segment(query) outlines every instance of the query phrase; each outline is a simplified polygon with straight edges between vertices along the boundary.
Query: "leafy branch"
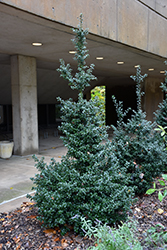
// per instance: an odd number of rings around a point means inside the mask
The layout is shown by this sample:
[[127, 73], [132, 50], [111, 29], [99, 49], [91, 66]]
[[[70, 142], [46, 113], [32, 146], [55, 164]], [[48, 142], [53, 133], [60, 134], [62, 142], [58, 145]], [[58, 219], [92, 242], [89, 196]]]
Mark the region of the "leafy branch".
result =
[[145, 93], [141, 91], [141, 81], [142, 83], [147, 76], [148, 76], [147, 74], [141, 75], [141, 68], [139, 64], [136, 70], [136, 75], [134, 76], [129, 76], [136, 82], [136, 86], [137, 102], [137, 111], [140, 111], [142, 109], [141, 106], [141, 98], [144, 94]]
[[75, 38], [71, 40], [74, 43], [76, 51], [74, 58], [78, 63], [77, 70], [78, 70], [73, 77], [72, 73], [72, 69], [70, 68], [70, 64], [65, 65], [64, 59], [60, 59], [60, 65], [59, 69], [56, 70], [61, 73], [60, 76], [69, 81], [69, 85], [74, 91], [74, 89], [78, 90], [81, 95], [82, 96], [83, 96], [83, 92], [86, 87], [90, 86], [90, 85], [89, 81], [98, 79], [91, 73], [94, 69], [94, 63], [89, 66], [86, 65], [86, 58], [89, 56], [88, 51], [86, 48], [86, 44], [87, 44], [86, 40], [86, 36], [88, 33], [88, 29], [83, 30], [83, 21], [82, 14], [80, 14], [80, 24], [79, 24], [77, 29], [72, 29], [75, 34]]

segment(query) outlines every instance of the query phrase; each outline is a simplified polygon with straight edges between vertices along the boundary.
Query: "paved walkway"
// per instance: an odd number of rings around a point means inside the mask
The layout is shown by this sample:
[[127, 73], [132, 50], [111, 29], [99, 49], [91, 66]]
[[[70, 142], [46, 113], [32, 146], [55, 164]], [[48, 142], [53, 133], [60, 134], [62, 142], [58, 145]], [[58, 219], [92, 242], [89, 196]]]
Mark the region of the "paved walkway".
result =
[[[32, 159], [32, 155], [24, 156], [18, 156], [14, 155], [9, 159], [0, 159], [0, 212], [5, 212], [10, 211], [20, 206], [22, 202], [27, 201], [26, 194], [32, 192], [31, 187], [32, 189], [32, 182], [29, 177], [33, 177], [38, 170], [34, 167], [34, 160]], [[65, 155], [67, 151], [59, 137], [53, 137], [49, 136], [48, 138], [44, 139], [40, 139], [39, 144], [40, 145], [39, 150], [38, 158], [45, 157], [45, 161], [48, 163], [50, 162], [50, 159], [54, 157], [56, 161], [60, 162], [62, 155]]]

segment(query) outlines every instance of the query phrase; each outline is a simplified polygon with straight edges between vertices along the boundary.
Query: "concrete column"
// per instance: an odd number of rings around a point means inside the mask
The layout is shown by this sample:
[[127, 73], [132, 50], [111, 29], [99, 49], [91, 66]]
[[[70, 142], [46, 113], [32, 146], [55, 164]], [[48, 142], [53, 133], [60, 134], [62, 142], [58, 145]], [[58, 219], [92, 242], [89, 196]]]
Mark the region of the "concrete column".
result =
[[149, 77], [145, 79], [144, 88], [143, 87], [145, 94], [142, 99], [142, 106], [144, 111], [146, 112], [147, 116], [147, 120], [153, 121], [154, 119], [154, 113], [158, 108], [158, 104], [163, 101], [163, 93], [160, 87], [161, 83], [165, 80], [162, 78], [153, 78]]
[[14, 153], [18, 155], [24, 155], [36, 153], [38, 152], [38, 133], [37, 110], [37, 91], [36, 68], [36, 59], [31, 57], [19, 55], [11, 56], [11, 75], [12, 97], [13, 121], [13, 127], [14, 149]]

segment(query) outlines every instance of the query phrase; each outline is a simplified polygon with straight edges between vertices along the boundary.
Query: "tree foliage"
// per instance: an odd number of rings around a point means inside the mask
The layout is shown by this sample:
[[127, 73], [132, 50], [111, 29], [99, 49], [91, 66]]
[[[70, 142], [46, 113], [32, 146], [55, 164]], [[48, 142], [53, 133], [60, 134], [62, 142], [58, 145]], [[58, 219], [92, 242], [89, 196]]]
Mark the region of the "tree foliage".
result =
[[[161, 83], [161, 87], [164, 95], [164, 99], [162, 103], [159, 104], [159, 108], [156, 112], [155, 115], [156, 119], [156, 123], [161, 126], [163, 127], [167, 127], [167, 69], [165, 72], [165, 82], [163, 83]], [[165, 61], [166, 66], [167, 65], [167, 61]]]
[[136, 194], [145, 192], [147, 188], [151, 185], [154, 177], [159, 176], [159, 174], [166, 170], [167, 155], [164, 149], [164, 145], [163, 141], [159, 138], [158, 134], [154, 130], [156, 124], [146, 120], [146, 114], [142, 111], [141, 106], [141, 98], [144, 93], [141, 92], [141, 83], [148, 75], [141, 75], [141, 70], [139, 66], [137, 69], [136, 75], [131, 77], [136, 83], [137, 110], [133, 110], [133, 113], [130, 119], [128, 119], [125, 123], [123, 118], [125, 117], [129, 110], [123, 111], [123, 103], [116, 101], [115, 97], [113, 97], [114, 104], [115, 104], [118, 117], [117, 127], [113, 126], [114, 130], [114, 137], [112, 141], [113, 145], [112, 149], [114, 149], [116, 155], [119, 161], [119, 164], [126, 167], [126, 173], [129, 177], [129, 184], [135, 187]]
[[127, 213], [133, 200], [134, 192], [139, 193], [143, 192], [148, 188], [154, 177], [163, 171], [166, 163], [166, 156], [164, 153], [164, 144], [157, 139], [152, 129], [154, 125], [145, 119], [145, 114], [141, 109], [141, 92], [140, 83], [146, 77], [141, 75], [140, 68], [138, 68], [136, 76], [131, 77], [136, 81], [137, 103], [138, 110], [133, 112], [132, 118], [125, 123], [123, 119], [127, 112], [123, 112], [122, 103], [114, 100], [119, 118], [118, 123], [118, 128], [114, 127], [114, 137], [112, 141], [107, 140], [107, 127], [101, 125], [100, 110], [97, 99], [88, 101], [83, 99], [83, 93], [85, 89], [95, 77], [92, 73], [94, 65], [86, 66], [86, 59], [88, 55], [86, 48], [86, 36], [89, 32], [82, 29], [82, 24], [83, 20], [81, 14], [79, 27], [73, 30], [75, 35], [74, 44], [76, 49], [76, 53], [74, 58], [78, 63], [78, 71], [73, 76], [71, 67], [62, 60], [59, 68], [60, 76], [69, 81], [70, 88], [78, 90], [78, 101], [76, 102], [71, 99], [63, 101], [60, 97], [58, 99], [62, 106], [61, 112], [63, 121], [61, 127], [64, 136], [62, 137], [64, 144], [68, 150], [66, 155], [62, 158], [61, 163], [58, 163], [52, 158], [50, 164], [46, 164], [43, 158], [40, 160], [35, 157], [36, 167], [39, 171], [32, 180], [35, 184], [34, 189], [36, 191], [34, 195], [28, 197], [34, 200], [38, 208], [39, 216], [39, 220], [42, 221], [44, 226], [52, 227], [59, 226], [64, 233], [69, 229], [69, 225], [73, 226], [75, 232], [81, 232], [81, 223], [80, 218], [85, 217], [93, 222], [97, 219], [105, 223], [111, 224], [123, 220], [127, 219]]

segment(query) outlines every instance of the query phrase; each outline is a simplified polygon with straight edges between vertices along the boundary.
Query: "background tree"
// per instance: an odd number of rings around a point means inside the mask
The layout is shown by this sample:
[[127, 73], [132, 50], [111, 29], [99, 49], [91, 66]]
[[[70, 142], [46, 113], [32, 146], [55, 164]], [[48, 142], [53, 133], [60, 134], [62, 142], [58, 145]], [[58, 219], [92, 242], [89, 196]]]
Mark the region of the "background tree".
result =
[[[161, 87], [164, 94], [164, 98], [163, 102], [159, 104], [159, 109], [156, 111], [155, 115], [156, 119], [156, 123], [161, 126], [164, 127], [166, 127], [167, 125], [167, 71], [165, 71], [165, 82], [163, 83], [161, 83]], [[166, 66], [167, 65], [167, 61], [165, 61]]]
[[132, 117], [125, 122], [124, 118], [129, 110], [123, 111], [123, 103], [116, 101], [115, 97], [113, 97], [114, 105], [115, 103], [118, 118], [117, 127], [113, 126], [114, 130], [114, 137], [112, 141], [112, 149], [117, 157], [120, 165], [129, 177], [128, 181], [135, 189], [136, 194], [143, 193], [149, 188], [153, 180], [153, 178], [159, 176], [162, 172], [167, 170], [166, 168], [167, 156], [166, 151], [164, 151], [164, 146], [163, 142], [159, 137], [155, 130], [156, 124], [151, 122], [152, 121], [147, 121], [145, 112], [142, 111], [141, 104], [141, 98], [144, 93], [141, 92], [141, 83], [148, 75], [141, 75], [141, 70], [139, 66], [137, 69], [136, 75], [131, 77], [136, 83], [137, 110], [132, 110]]

